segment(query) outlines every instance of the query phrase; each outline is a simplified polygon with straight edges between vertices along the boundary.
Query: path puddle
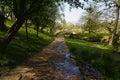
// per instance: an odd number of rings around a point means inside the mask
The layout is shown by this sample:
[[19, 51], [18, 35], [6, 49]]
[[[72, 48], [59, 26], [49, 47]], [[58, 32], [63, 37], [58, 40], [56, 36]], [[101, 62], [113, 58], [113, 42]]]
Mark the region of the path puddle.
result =
[[[53, 67], [54, 67], [55, 70], [55, 69], [57, 74], [59, 74], [59, 77], [64, 80], [65, 79], [65, 80], [82, 80], [78, 78], [80, 77], [80, 71], [79, 71], [79, 68], [75, 65], [76, 64], [71, 61], [69, 59], [67, 60], [66, 59], [63, 60], [63, 58], [52, 58], [51, 61]], [[73, 76], [74, 76], [74, 77]], [[75, 77], [76, 76], [76, 77]], [[75, 79], [76, 78], [76, 79]]]

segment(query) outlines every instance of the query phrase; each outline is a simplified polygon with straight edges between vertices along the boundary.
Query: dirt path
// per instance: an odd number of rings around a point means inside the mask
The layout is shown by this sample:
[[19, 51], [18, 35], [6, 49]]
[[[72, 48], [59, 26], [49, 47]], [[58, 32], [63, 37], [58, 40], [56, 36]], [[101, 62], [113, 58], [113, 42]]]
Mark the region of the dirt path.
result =
[[12, 70], [8, 73], [4, 75], [3, 74], [1, 78], [0, 76], [0, 80], [81, 80], [80, 77], [80, 72], [74, 61], [70, 58], [70, 54], [64, 41], [64, 40], [63, 36], [58, 35], [55, 39], [51, 44], [44, 48], [42, 52], [37, 55], [33, 58], [31, 58], [28, 62], [23, 64], [24, 65], [19, 66]]

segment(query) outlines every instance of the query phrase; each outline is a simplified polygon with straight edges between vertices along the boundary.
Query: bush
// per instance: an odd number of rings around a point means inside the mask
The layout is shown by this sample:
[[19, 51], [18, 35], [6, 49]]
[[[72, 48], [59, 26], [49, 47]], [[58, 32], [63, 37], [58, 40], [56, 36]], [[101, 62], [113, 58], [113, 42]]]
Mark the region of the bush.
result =
[[101, 42], [101, 40], [103, 36], [100, 34], [93, 33], [89, 35], [88, 33], [83, 33], [85, 34], [81, 34], [79, 35], [79, 39], [80, 39], [93, 42]]
[[98, 34], [91, 34], [91, 36], [90, 41], [95, 42], [100, 42], [102, 37], [102, 35]]

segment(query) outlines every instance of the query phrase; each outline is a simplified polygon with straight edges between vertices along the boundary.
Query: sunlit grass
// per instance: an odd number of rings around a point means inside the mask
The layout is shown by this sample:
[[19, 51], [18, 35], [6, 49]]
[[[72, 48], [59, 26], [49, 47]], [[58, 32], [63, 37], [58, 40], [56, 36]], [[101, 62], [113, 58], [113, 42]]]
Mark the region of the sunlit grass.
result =
[[110, 47], [108, 46], [106, 46], [102, 44], [93, 43], [81, 40], [74, 40], [70, 39], [72, 40], [67, 39], [68, 41], [69, 42], [74, 44], [78, 44], [82, 46], [90, 47], [94, 47], [102, 49], [110, 49]]
[[[39, 32], [39, 36], [37, 39], [36, 34], [36, 30], [32, 27], [34, 26], [29, 26], [28, 29], [28, 37], [29, 37], [27, 41], [26, 37], [25, 26], [23, 25], [15, 36], [10, 43], [7, 48], [5, 52], [3, 53], [2, 54], [2, 59], [0, 59], [0, 66], [3, 65], [1, 66], [6, 66], [13, 67], [17, 65], [26, 61], [28, 61], [26, 60], [36, 54], [41, 52], [43, 48], [52, 42], [54, 38], [54, 35], [53, 35], [49, 33], [43, 33]], [[11, 25], [12, 27], [13, 22], [8, 21], [7, 23], [6, 21], [6, 23], [8, 27], [9, 29]], [[0, 33], [0, 38], [1, 40], [4, 36], [6, 32], [2, 31]]]
[[95, 67], [100, 71], [101, 71], [102, 74], [106, 75], [106, 76], [111, 78], [111, 80], [113, 80], [113, 78], [118, 79], [120, 79], [119, 72], [118, 74], [119, 70], [119, 66], [118, 65], [120, 64], [118, 64], [120, 61], [120, 56], [118, 55], [114, 55], [113, 53], [113, 49], [110, 47], [102, 44], [92, 43], [94, 42], [89, 42], [81, 40], [71, 39], [66, 39], [66, 42], [70, 51], [75, 57], [75, 59], [78, 64], [85, 64], [86, 62], [91, 64]]

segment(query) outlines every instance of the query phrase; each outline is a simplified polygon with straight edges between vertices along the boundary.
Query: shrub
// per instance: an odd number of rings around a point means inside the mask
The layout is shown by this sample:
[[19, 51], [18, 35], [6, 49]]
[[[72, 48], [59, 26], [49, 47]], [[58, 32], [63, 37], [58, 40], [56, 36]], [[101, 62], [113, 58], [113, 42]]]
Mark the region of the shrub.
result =
[[102, 35], [98, 34], [91, 34], [91, 36], [90, 41], [95, 42], [100, 42], [102, 37]]
[[80, 34], [80, 39], [93, 42], [100, 42], [103, 36], [100, 34], [93, 33], [89, 35], [88, 33], [83, 33], [85, 34]]

